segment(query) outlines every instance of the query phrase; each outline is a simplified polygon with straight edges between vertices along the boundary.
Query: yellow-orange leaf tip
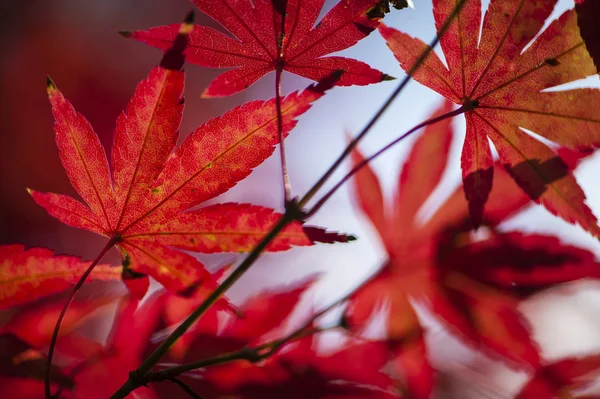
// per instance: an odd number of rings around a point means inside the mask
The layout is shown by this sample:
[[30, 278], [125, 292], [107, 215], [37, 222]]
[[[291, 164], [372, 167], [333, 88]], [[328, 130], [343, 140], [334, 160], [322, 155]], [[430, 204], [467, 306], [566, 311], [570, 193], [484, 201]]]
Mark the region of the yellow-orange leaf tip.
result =
[[183, 24], [191, 28], [194, 22], [195, 16], [194, 10], [190, 10], [184, 19]]
[[55, 84], [51, 78], [49, 77], [51, 76], [47, 76], [46, 81], [46, 85], [48, 94], [57, 90], [57, 88]]

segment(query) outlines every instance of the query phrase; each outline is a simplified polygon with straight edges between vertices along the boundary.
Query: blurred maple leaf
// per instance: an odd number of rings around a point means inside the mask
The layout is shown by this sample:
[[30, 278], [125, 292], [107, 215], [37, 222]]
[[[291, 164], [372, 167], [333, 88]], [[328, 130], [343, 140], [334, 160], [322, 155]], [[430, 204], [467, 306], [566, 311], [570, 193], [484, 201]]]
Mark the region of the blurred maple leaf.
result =
[[[135, 280], [142, 275], [149, 274], [170, 290], [178, 292], [213, 280], [212, 276], [197, 259], [179, 249], [209, 253], [250, 251], [282, 216], [271, 209], [248, 204], [225, 203], [190, 211], [189, 209], [227, 191], [272, 154], [278, 141], [275, 101], [252, 101], [209, 121], [195, 130], [175, 149], [183, 108], [184, 74], [181, 70], [184, 60], [182, 53], [186, 47], [190, 24], [182, 24], [181, 32], [163, 59], [138, 86], [126, 110], [117, 121], [112, 154], [112, 177], [105, 152], [88, 121], [71, 106], [51, 80], [48, 84], [48, 92], [55, 120], [56, 140], [63, 165], [72, 184], [87, 206], [68, 196], [30, 191], [35, 201], [63, 223], [107, 236], [117, 245], [123, 256], [124, 276], [133, 292], [140, 297], [147, 290], [147, 279]], [[283, 132], [286, 136], [296, 124], [296, 118], [310, 108], [311, 103], [323, 96], [330, 83], [312, 86], [301, 92], [294, 92], [283, 99], [281, 106]], [[294, 222], [282, 231], [267, 247], [267, 251], [282, 251], [291, 247], [311, 245], [316, 241], [307, 236], [300, 223]], [[332, 239], [346, 241], [349, 237], [339, 235]]]
[[[8, 308], [31, 302], [41, 297], [61, 292], [71, 285], [75, 284], [91, 262], [82, 262], [79, 258], [71, 256], [53, 256], [52, 251], [42, 248], [32, 248], [25, 250], [22, 245], [6, 245], [0, 247], [0, 309]], [[90, 276], [91, 280], [99, 280], [103, 281], [120, 280], [122, 268], [105, 265], [97, 265]]]
[[[597, 71], [580, 34], [574, 10], [566, 11], [536, 37], [554, 8], [556, 1], [492, 0], [481, 24], [481, 0], [467, 0], [448, 30], [440, 39], [448, 69], [433, 51], [412, 78], [465, 108], [467, 130], [461, 162], [465, 194], [469, 202], [471, 218], [476, 226], [482, 220], [483, 210], [491, 189], [494, 172], [492, 153], [488, 138], [493, 142], [503, 165], [523, 190], [535, 201], [543, 205], [552, 213], [571, 223], [576, 223], [596, 237], [600, 237], [596, 218], [585, 203], [585, 195], [566, 165], [546, 144], [522, 130], [527, 129], [561, 145], [578, 150], [600, 146], [600, 119], [596, 116], [600, 105], [600, 89], [579, 88], [559, 91], [547, 89], [593, 75]], [[409, 71], [427, 45], [420, 40], [381, 24], [379, 30], [405, 71]], [[457, 0], [434, 0], [435, 25], [439, 29], [452, 13]]]
[[[46, 369], [46, 364], [45, 355], [41, 352], [33, 348], [25, 342], [10, 334], [0, 334], [0, 352], [2, 355], [0, 358], [0, 383], [2, 387], [2, 394], [6, 397], [22, 399], [31, 398], [38, 398], [43, 396], [43, 380]], [[55, 382], [55, 387], [73, 388], [73, 382], [71, 378], [60, 370], [57, 366], [53, 366], [51, 373], [52, 381]]]
[[[11, 334], [38, 350], [45, 350], [50, 343], [54, 327], [59, 314], [64, 305], [64, 296], [58, 295], [17, 308], [19, 310], [13, 315], [8, 317], [7, 322], [0, 329], [1, 334]], [[102, 307], [110, 304], [122, 296], [105, 286], [103, 292], [86, 297], [74, 299], [69, 312], [65, 316], [57, 343], [60, 348], [62, 341], [74, 331], [88, 322], [97, 315], [95, 311]]]
[[[215, 398], [229, 395], [241, 398], [289, 397], [334, 398], [396, 398], [396, 394], [392, 393], [393, 383], [390, 377], [380, 371], [388, 360], [385, 343], [363, 342], [352, 338], [339, 349], [328, 355], [318, 354], [314, 349], [314, 336], [284, 345], [261, 362], [254, 362], [244, 359], [189, 372], [182, 376], [188, 384], [204, 398]], [[254, 348], [285, 336], [290, 324], [290, 315], [297, 306], [300, 299], [315, 279], [309, 279], [284, 287], [276, 287], [259, 293], [251, 297], [238, 307], [236, 316], [232, 314], [225, 320], [214, 317], [200, 320], [196, 328], [187, 333], [191, 338], [189, 347], [185, 349], [184, 361], [197, 361], [248, 348]]]
[[[342, 0], [317, 23], [319, 14], [325, 0], [260, 0], [251, 2], [247, 0], [226, 1], [194, 0], [194, 4], [203, 12], [227, 29], [234, 37], [229, 36], [209, 27], [195, 25], [189, 35], [189, 45], [185, 53], [188, 62], [202, 66], [216, 68], [235, 68], [217, 77], [202, 95], [209, 97], [231, 95], [248, 87], [266, 74], [279, 68], [318, 82], [336, 71], [344, 71], [336, 85], [364, 85], [390, 79], [390, 77], [357, 60], [336, 56], [323, 57], [328, 54], [346, 49], [365, 37], [378, 26], [381, 16], [379, 0]], [[169, 49], [178, 33], [179, 24], [151, 28], [145, 31], [121, 32], [124, 36], [133, 38], [165, 51]]]
[[[380, 271], [353, 295], [345, 315], [349, 328], [357, 331], [363, 329], [377, 310], [389, 308], [387, 318], [387, 335], [391, 352], [410, 393], [417, 398], [430, 398], [434, 384], [434, 372], [428, 361], [424, 334], [411, 300], [424, 303], [455, 332], [477, 347], [487, 348], [516, 364], [538, 367], [540, 363], [537, 345], [531, 339], [528, 325], [517, 308], [520, 300], [551, 285], [588, 277], [600, 277], [600, 267], [592, 253], [582, 249], [561, 244], [556, 238], [537, 235], [528, 236], [518, 233], [494, 234], [477, 242], [467, 234], [472, 225], [469, 221], [469, 205], [460, 190], [450, 196], [427, 222], [421, 223], [417, 217], [418, 212], [439, 183], [446, 164], [452, 136], [450, 119], [428, 127], [417, 140], [402, 169], [399, 180], [400, 189], [396, 194], [391, 212], [387, 210], [381, 188], [373, 171], [367, 166], [358, 172], [355, 179], [359, 205], [378, 231], [390, 258]], [[497, 183], [491, 193], [487, 212], [490, 227], [498, 224], [528, 204], [531, 200], [497, 162], [495, 168]], [[563, 162], [573, 168], [583, 155], [564, 150]], [[452, 108], [451, 102], [447, 101], [431, 117], [446, 113]], [[353, 160], [357, 165], [364, 158], [355, 150]]]
[[203, 388], [197, 390], [207, 398], [217, 398], [224, 394], [234, 395], [241, 399], [278, 398], [285, 397], [302, 399], [307, 397], [326, 399], [345, 398], [390, 399], [401, 397], [394, 392], [393, 379], [379, 370], [387, 363], [386, 345], [379, 342], [366, 342], [352, 339], [333, 353], [321, 354], [314, 349], [315, 340], [313, 336], [288, 345], [287, 351], [274, 354], [261, 364], [254, 364], [243, 361], [239, 361], [209, 368], [203, 375], [205, 379]]
[[598, 398], [598, 394], [577, 394], [576, 396], [574, 391], [579, 391], [590, 387], [595, 383], [600, 372], [600, 355], [595, 354], [588, 356], [576, 358], [567, 358], [548, 364], [537, 370], [530, 380], [521, 390], [516, 397], [516, 399], [542, 399], [565, 398], [578, 397], [576, 398], [587, 399]]
[[[132, 297], [126, 297], [121, 300], [113, 326], [106, 343], [92, 360], [83, 359], [83, 363], [75, 367], [76, 371], [74, 378], [74, 393], [76, 398], [103, 399], [109, 397], [129, 378], [129, 373], [140, 365], [152, 334], [157, 326], [162, 309], [162, 296], [154, 294], [140, 305], [139, 301]], [[135, 398], [158, 398], [153, 388], [141, 387], [135, 393]]]

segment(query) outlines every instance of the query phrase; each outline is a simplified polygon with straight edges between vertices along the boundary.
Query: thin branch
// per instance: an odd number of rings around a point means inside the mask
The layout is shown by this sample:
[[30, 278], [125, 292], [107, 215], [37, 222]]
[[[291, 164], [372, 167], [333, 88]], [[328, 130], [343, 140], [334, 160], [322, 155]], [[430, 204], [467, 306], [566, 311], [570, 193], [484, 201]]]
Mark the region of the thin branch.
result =
[[282, 178], [282, 183], [284, 194], [284, 206], [291, 200], [292, 192], [291, 183], [288, 172], [285, 150], [283, 128], [283, 120], [281, 108], [281, 81], [282, 69], [279, 65], [276, 70], [276, 98], [275, 96], [276, 104], [278, 138], [280, 145], [280, 163]]
[[280, 339], [275, 340], [253, 348], [246, 347], [235, 351], [230, 352], [206, 359], [203, 359], [171, 367], [155, 372], [149, 372], [143, 379], [143, 383], [158, 382], [176, 377], [188, 372], [195, 370], [214, 366], [234, 361], [245, 360], [254, 363], [261, 361], [269, 357], [284, 345], [313, 334], [339, 328], [338, 324], [327, 328], [320, 328], [302, 325], [302, 327], [285, 337]]
[[344, 160], [350, 155], [359, 142], [373, 127], [376, 123], [387, 110], [396, 98], [402, 91], [412, 78], [413, 75], [430, 54], [438, 43], [440, 39], [445, 33], [454, 19], [458, 14], [467, 0], [460, 0], [448, 18], [441, 27], [436, 36], [422, 53], [407, 73], [405, 77], [399, 85], [363, 129], [348, 145], [343, 152], [323, 175], [308, 191], [300, 200], [298, 204], [302, 208], [307, 204], [327, 181]]
[[194, 399], [204, 399], [196, 393], [191, 387], [179, 379], [175, 377], [172, 377], [168, 379], [170, 380], [170, 381], [176, 384], [191, 397]]
[[144, 379], [144, 382], [156, 382], [175, 377], [190, 371], [226, 363], [238, 360], [246, 360], [254, 363], [269, 357], [286, 344], [301, 338], [317, 333], [326, 331], [340, 327], [339, 324], [325, 328], [313, 327], [313, 323], [325, 314], [346, 301], [359, 289], [369, 282], [373, 278], [371, 277], [361, 283], [342, 297], [333, 302], [315, 314], [300, 327], [282, 338], [258, 346], [254, 348], [243, 348], [239, 350], [219, 355], [211, 358], [198, 360], [180, 365], [171, 367], [155, 372], [149, 372]]
[[474, 108], [472, 105], [466, 104], [455, 110], [423, 122], [415, 126], [396, 139], [391, 142], [369, 157], [363, 160], [355, 166], [332, 188], [307, 212], [307, 216], [309, 217], [315, 214], [329, 199], [337, 190], [355, 174], [366, 165], [415, 132], [426, 126], [435, 124], [441, 121], [461, 114]]
[[294, 213], [289, 209], [278, 221], [271, 230], [237, 268], [193, 311], [155, 350], [142, 364], [139, 368], [130, 373], [130, 378], [110, 397], [113, 399], [124, 398], [133, 390], [141, 385], [144, 377], [151, 369], [166, 353], [169, 349], [227, 290], [248, 270], [261, 253], [278, 234], [282, 230], [292, 221], [295, 220]]
[[96, 258], [90, 265], [83, 274], [71, 291], [63, 307], [55, 325], [52, 336], [49, 348], [45, 377], [45, 395], [46, 399], [52, 399], [51, 386], [51, 375], [52, 361], [57, 340], [61, 325], [68, 309], [74, 298], [80, 289], [95, 267], [109, 250], [116, 244], [118, 238], [111, 238], [109, 241]]

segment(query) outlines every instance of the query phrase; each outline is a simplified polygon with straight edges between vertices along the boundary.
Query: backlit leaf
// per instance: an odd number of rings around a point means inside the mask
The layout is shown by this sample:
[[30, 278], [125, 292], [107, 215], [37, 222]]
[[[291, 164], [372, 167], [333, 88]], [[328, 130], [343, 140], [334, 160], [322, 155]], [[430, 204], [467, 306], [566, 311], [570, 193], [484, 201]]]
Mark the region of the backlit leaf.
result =
[[[55, 256], [50, 250], [42, 248], [31, 248], [27, 250], [21, 245], [0, 246], [0, 308], [8, 308], [30, 302], [42, 297], [61, 292], [77, 282], [79, 278], [88, 267], [91, 262], [83, 262], [79, 258], [70, 256]], [[121, 268], [107, 265], [97, 265], [91, 275], [89, 279], [105, 281], [120, 280], [121, 276]]]
[[[189, 45], [185, 53], [188, 62], [202, 66], [214, 68], [234, 68], [217, 77], [205, 92], [204, 96], [226, 96], [243, 90], [268, 73], [279, 68], [318, 82], [335, 71], [343, 71], [342, 76], [337, 85], [364, 85], [390, 79], [386, 75], [357, 60], [338, 56], [325, 57], [325, 55], [346, 49], [368, 35], [379, 24], [380, 16], [371, 12], [380, 5], [378, 0], [342, 0], [317, 23], [324, 0], [289, 0], [283, 1], [261, 0], [251, 2], [247, 0], [228, 1], [224, 0], [194, 0], [195, 5], [231, 33], [232, 37], [209, 27], [195, 25], [189, 35]], [[146, 31], [127, 32], [123, 34], [163, 50], [169, 49], [179, 30], [178, 24], [152, 28]]]
[[[138, 86], [129, 104], [117, 121], [112, 156], [112, 178], [105, 152], [90, 125], [71, 105], [50, 80], [48, 92], [55, 119], [56, 140], [63, 164], [74, 187], [88, 206], [63, 195], [29, 191], [36, 202], [64, 223], [104, 235], [114, 240], [123, 257], [123, 278], [136, 295], [141, 298], [148, 286], [148, 280], [141, 275], [149, 274], [173, 292], [182, 292], [191, 287], [210, 280], [211, 276], [197, 259], [179, 250], [207, 252], [249, 252], [282, 216], [270, 209], [244, 204], [221, 204], [189, 212], [190, 208], [222, 194], [251, 173], [253, 169], [270, 156], [278, 143], [277, 118], [275, 100], [249, 102], [205, 123], [194, 131], [175, 150], [183, 109], [184, 74], [181, 70], [190, 25], [183, 24], [174, 43], [162, 60]], [[282, 100], [281, 108], [283, 132], [286, 136], [296, 124], [297, 117], [308, 110], [330, 85], [328, 81], [291, 94]], [[285, 250], [293, 246], [313, 245], [313, 241], [305, 233], [300, 223], [295, 222], [288, 225], [266, 250], [271, 251]]]
[[[465, 108], [467, 130], [462, 157], [463, 182], [473, 224], [478, 225], [485, 216], [483, 210], [492, 187], [493, 171], [489, 139], [498, 151], [502, 164], [531, 199], [543, 205], [552, 213], [571, 223], [576, 223], [595, 236], [600, 236], [596, 218], [585, 203], [585, 195], [560, 158], [548, 146], [521, 129], [527, 129], [561, 145], [576, 149], [592, 148], [600, 146], [600, 119], [596, 116], [600, 105], [600, 89], [544, 90], [592, 75], [597, 72], [580, 34], [575, 10], [568, 10], [536, 37], [554, 7], [556, 0], [531, 1], [519, 0], [492, 0], [481, 24], [481, 0], [467, 0], [447, 31], [440, 39], [448, 69], [433, 51], [414, 74], [413, 78]], [[409, 71], [427, 44], [381, 24], [379, 29], [404, 70]], [[454, 0], [435, 0], [434, 15], [438, 30], [452, 14], [458, 2]]]

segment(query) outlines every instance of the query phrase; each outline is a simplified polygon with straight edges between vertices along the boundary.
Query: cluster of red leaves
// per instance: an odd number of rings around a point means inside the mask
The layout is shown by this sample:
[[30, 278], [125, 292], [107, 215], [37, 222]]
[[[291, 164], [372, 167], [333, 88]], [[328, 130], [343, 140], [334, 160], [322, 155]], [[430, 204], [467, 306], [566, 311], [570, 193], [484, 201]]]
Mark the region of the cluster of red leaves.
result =
[[[370, 168], [361, 169], [356, 178], [359, 205], [375, 226], [389, 254], [389, 262], [349, 299], [342, 324], [349, 330], [343, 344], [330, 354], [315, 350], [315, 335], [287, 343], [267, 358], [254, 361], [248, 357], [190, 372], [179, 378], [205, 398], [231, 397], [248, 398], [280, 397], [373, 398], [415, 397], [428, 399], [435, 388], [435, 372], [428, 359], [423, 330], [410, 301], [424, 303], [447, 324], [449, 329], [475, 347], [506, 360], [510, 366], [535, 370], [531, 380], [523, 389], [520, 398], [551, 397], [567, 389], [579, 389], [591, 380], [587, 374], [599, 368], [597, 356], [545, 364], [531, 335], [529, 325], [517, 309], [520, 300], [556, 284], [600, 275], [600, 265], [589, 251], [560, 243], [555, 237], [496, 231], [494, 227], [531, 203], [498, 161], [495, 166], [496, 182], [490, 195], [486, 223], [491, 232], [484, 238], [471, 237], [468, 204], [458, 188], [424, 224], [415, 216], [438, 183], [445, 168], [452, 135], [449, 121], [427, 128], [414, 145], [399, 177], [401, 187], [420, 187], [416, 190], [399, 190], [389, 215], [378, 181]], [[210, 289], [203, 287], [187, 297], [161, 290], [142, 302], [129, 295], [120, 299], [112, 331], [104, 344], [85, 336], [90, 320], [81, 317], [96, 308], [119, 299], [115, 293], [77, 301], [70, 309], [58, 343], [53, 379], [64, 397], [106, 398], [115, 391], [153, 348], [155, 339], [163, 336], [205, 298]], [[257, 347], [285, 336], [290, 330], [288, 318], [313, 279], [295, 285], [258, 293], [234, 310], [225, 300], [214, 307], [172, 348], [165, 362], [185, 363]], [[43, 353], [48, 344], [54, 322], [63, 300], [59, 295], [42, 304], [25, 305], [2, 329], [2, 344], [11, 348], [1, 371], [4, 391], [18, 397], [40, 397]], [[22, 265], [48, 265], [39, 291], [22, 284], [18, 275], [3, 284], [25, 289], [7, 293], [2, 307], [33, 300], [35, 296], [59, 292], [67, 285], [64, 269], [79, 270], [87, 265], [71, 257], [51, 257], [43, 250], [24, 251], [20, 246], [2, 247], [2, 268], [15, 271]], [[369, 323], [373, 314], [387, 308], [386, 339], [372, 343], [357, 336]], [[142, 397], [174, 397], [172, 382], [164, 381], [135, 392]], [[562, 149], [559, 156], [572, 169], [585, 154]], [[96, 279], [118, 279], [120, 274], [100, 265]], [[436, 114], [446, 111], [451, 104], [445, 103]], [[52, 278], [61, 283], [51, 290]], [[362, 156], [355, 151], [354, 162], [359, 162]], [[226, 268], [213, 278], [220, 279]]]
[[[241, 398], [279, 397], [285, 393], [294, 397], [358, 397], [393, 398], [393, 380], [379, 369], [387, 362], [386, 344], [382, 343], [370, 343], [351, 338], [345, 345], [332, 353], [324, 354], [315, 350], [312, 336], [287, 345], [263, 361], [257, 363], [241, 360], [193, 372], [182, 378], [203, 397], [220, 397], [224, 395], [236, 395]], [[181, 308], [198, 301], [174, 296], [166, 291], [160, 291], [141, 302], [128, 295], [119, 300], [113, 327], [105, 343], [91, 339], [84, 325], [91, 324], [81, 317], [92, 309], [117, 300], [115, 295], [77, 301], [72, 307], [69, 318], [64, 323], [57, 347], [57, 361], [53, 371], [53, 380], [64, 398], [107, 398], [128, 378], [129, 371], [136, 367], [153, 346], [152, 336], [172, 324]], [[292, 286], [262, 292], [250, 298], [233, 314], [213, 308], [185, 337], [188, 344], [182, 351], [177, 348], [169, 354], [171, 359], [181, 361], [205, 359], [249, 347], [253, 347], [283, 336], [288, 318], [297, 305], [302, 295], [312, 283], [312, 279]], [[48, 346], [56, 314], [62, 306], [63, 297], [56, 297], [44, 303], [24, 308], [3, 327], [0, 336], [0, 346], [5, 348], [0, 376], [3, 394], [17, 398], [37, 398], [42, 396], [43, 388], [41, 380], [45, 365], [43, 350]], [[137, 397], [179, 397], [168, 381], [135, 391]]]
[[[132, 292], [141, 298], [148, 288], [147, 273], [173, 292], [180, 292], [199, 285], [214, 286], [213, 278], [197, 259], [185, 253], [180, 249], [208, 253], [250, 251], [271, 228], [282, 215], [271, 209], [249, 204], [224, 203], [193, 210], [189, 209], [228, 190], [271, 155], [278, 140], [275, 101], [252, 101], [207, 122], [189, 135], [179, 147], [175, 150], [183, 109], [183, 56], [191, 26], [185, 22], [178, 37], [159, 65], [138, 86], [126, 110], [117, 120], [112, 153], [112, 177], [105, 152], [91, 126], [68, 102], [52, 81], [48, 81], [48, 92], [55, 120], [56, 140], [62, 162], [72, 184], [87, 206], [72, 198], [63, 195], [30, 191], [34, 199], [52, 215], [66, 224], [107, 236], [120, 248], [123, 259], [123, 278], [129, 281]], [[350, 237], [340, 235], [324, 235], [322, 229], [306, 228], [297, 222], [291, 224], [271, 242], [266, 251], [282, 251], [294, 246], [307, 246], [322, 238], [335, 241], [347, 241]], [[313, 102], [323, 96], [326, 85], [314, 85], [301, 92], [292, 93], [282, 100], [281, 110], [283, 132], [286, 136], [296, 124], [296, 118], [308, 110]]]
[[[413, 307], [415, 301], [425, 305], [445, 323], [448, 329], [474, 347], [506, 360], [509, 366], [542, 371], [542, 359], [528, 324], [517, 307], [522, 300], [551, 286], [584, 278], [600, 278], [600, 265], [590, 251], [563, 244], [556, 237], [516, 232], [499, 232], [494, 228], [532, 202], [518, 186], [499, 161], [494, 164], [495, 183], [488, 200], [485, 223], [490, 230], [485, 238], [470, 233], [469, 205], [459, 187], [426, 222], [418, 220], [418, 212], [437, 186], [444, 170], [453, 133], [448, 120], [427, 128], [415, 143], [399, 177], [399, 189], [391, 206], [386, 206], [379, 183], [373, 171], [367, 167], [358, 172], [355, 181], [359, 205], [376, 229], [388, 253], [388, 261], [375, 276], [356, 292], [350, 300], [345, 316], [350, 329], [359, 332], [368, 326], [374, 314], [383, 311], [387, 314], [386, 330], [391, 359], [404, 378], [407, 389], [414, 398], [429, 398], [435, 386], [435, 372], [428, 359], [424, 330]], [[556, 154], [572, 170], [580, 159], [588, 154], [562, 149]], [[446, 112], [452, 105], [447, 101], [432, 117]], [[353, 155], [354, 163], [362, 161], [362, 155], [356, 150]]]
[[[203, 397], [263, 398], [268, 397], [366, 398], [431, 397], [436, 387], [436, 373], [428, 358], [424, 331], [412, 303], [424, 303], [454, 333], [472, 346], [532, 372], [519, 398], [549, 398], [585, 387], [600, 366], [598, 355], [546, 363], [518, 306], [526, 298], [556, 284], [600, 276], [600, 265], [589, 251], [564, 244], [550, 236], [497, 231], [495, 227], [534, 201], [570, 223], [577, 223], [597, 237], [600, 229], [571, 170], [600, 143], [600, 93], [597, 89], [545, 90], [597, 73], [598, 47], [592, 1], [578, 2], [577, 10], [564, 13], [537, 36], [556, 1], [492, 0], [481, 25], [481, 1], [467, 0], [440, 39], [448, 67], [432, 52], [412, 77], [461, 106], [468, 124], [462, 160], [464, 186], [452, 194], [426, 222], [417, 214], [438, 184], [445, 169], [452, 136], [450, 118], [429, 127], [415, 143], [398, 179], [400, 188], [391, 207], [387, 207], [377, 177], [368, 166], [359, 171], [355, 179], [359, 205], [375, 227], [387, 251], [389, 259], [379, 272], [350, 297], [340, 325], [345, 327], [343, 343], [331, 354], [316, 350], [316, 333], [272, 347], [268, 343], [285, 336], [290, 327], [288, 318], [313, 280], [257, 294], [236, 309], [225, 299], [220, 300], [171, 349], [164, 361], [187, 362], [239, 353], [233, 361], [199, 369], [179, 377]], [[326, 55], [349, 47], [378, 27], [403, 68], [410, 71], [426, 47], [421, 41], [380, 24], [382, 3], [374, 0], [343, 0], [315, 25], [324, 0], [194, 1], [197, 6], [236, 37], [188, 22], [126, 34], [165, 51], [163, 60], [138, 87], [116, 126], [111, 164], [90, 124], [70, 104], [50, 79], [48, 86], [60, 156], [71, 183], [85, 203], [63, 195], [29, 191], [35, 200], [61, 222], [106, 236], [123, 254], [123, 267], [97, 265], [90, 278], [99, 281], [123, 280], [131, 292], [125, 296], [106, 286], [101, 294], [74, 301], [64, 321], [51, 374], [53, 385], [66, 398], [107, 398], [120, 387], [161, 338], [198, 306], [217, 285], [227, 268], [213, 275], [198, 260], [185, 252], [249, 252], [282, 216], [274, 210], [250, 204], [228, 203], [194, 208], [233, 187], [273, 153], [280, 125], [284, 137], [294, 128], [296, 121], [332, 85], [370, 84], [389, 78], [358, 60]], [[6, 397], [32, 398], [41, 397], [46, 351], [64, 298], [58, 294], [71, 286], [91, 263], [67, 256], [55, 256], [48, 250], [11, 245], [0, 248], [0, 309], [20, 306], [0, 328], [0, 384]], [[185, 60], [203, 66], [233, 69], [219, 76], [206, 91], [205, 96], [223, 96], [239, 92], [272, 70], [295, 73], [322, 82], [282, 99], [279, 124], [275, 100], [248, 102], [197, 128], [176, 148], [183, 108], [184, 64]], [[269, 252], [322, 242], [348, 241], [351, 237], [292, 222], [268, 245]], [[118, 302], [112, 330], [106, 340], [94, 335], [94, 309]], [[385, 339], [373, 343], [359, 337], [377, 312], [386, 311]], [[174, 397], [169, 382], [156, 381], [135, 391], [135, 397]], [[434, 14], [438, 30], [453, 14], [458, 0], [434, 0]], [[148, 289], [148, 274], [165, 287], [142, 300]], [[528, 129], [562, 146], [556, 151], [522, 129]], [[449, 100], [431, 118], [437, 118], [453, 110]], [[275, 348], [265, 359], [252, 348]], [[480, 223], [486, 226], [487, 235], [470, 234]], [[494, 162], [488, 137], [494, 145], [500, 158]], [[355, 150], [352, 160], [359, 164], [364, 157]], [[336, 83], [326, 78], [342, 72]]]

